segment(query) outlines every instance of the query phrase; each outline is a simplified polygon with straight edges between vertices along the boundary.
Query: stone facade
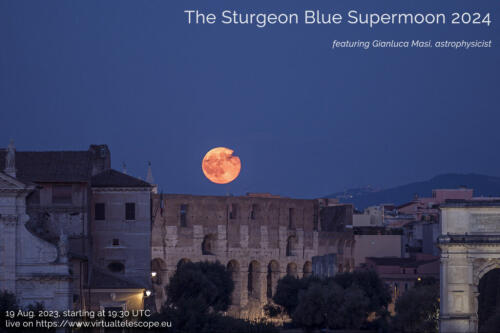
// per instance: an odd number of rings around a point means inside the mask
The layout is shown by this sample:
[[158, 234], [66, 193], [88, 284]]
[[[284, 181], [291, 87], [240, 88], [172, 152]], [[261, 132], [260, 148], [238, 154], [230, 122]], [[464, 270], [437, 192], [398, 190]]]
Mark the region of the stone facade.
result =
[[[91, 145], [88, 150], [74, 151], [18, 152], [11, 146], [6, 151], [0, 149], [0, 165], [5, 165], [5, 174], [1, 174], [0, 193], [0, 288], [15, 292], [22, 305], [35, 302], [43, 302], [47, 309], [86, 309], [99, 310], [108, 307], [120, 307], [128, 309], [142, 309], [145, 301], [145, 292], [151, 284], [150, 269], [151, 194], [154, 188], [151, 184], [111, 169], [110, 151], [106, 145]], [[108, 212], [101, 221], [95, 219], [95, 204], [102, 204]]]
[[276, 289], [277, 281], [287, 274], [299, 277], [310, 275], [312, 271], [312, 257], [321, 254], [340, 251], [338, 260], [345, 260], [347, 267], [354, 267], [351, 260], [352, 232], [345, 231], [345, 225], [332, 227], [329, 223], [338, 222], [339, 218], [322, 221], [320, 215], [324, 207], [316, 200], [300, 200], [284, 198], [251, 196], [237, 197], [224, 197], [181, 195], [153, 195], [152, 262], [152, 269], [156, 274], [153, 282], [157, 309], [166, 301], [165, 288], [169, 279], [175, 272], [177, 265], [185, 261], [218, 261], [227, 266], [232, 272], [235, 283], [235, 290], [232, 297], [233, 301], [229, 313], [234, 316], [253, 319], [263, 316], [262, 307], [269, 302]]
[[[98, 186], [93, 183], [91, 191], [91, 216], [90, 233], [92, 237], [92, 256], [93, 268], [89, 285], [93, 295], [85, 300], [93, 310], [102, 310], [110, 307], [130, 310], [143, 308], [145, 290], [151, 289], [151, 253], [150, 249], [151, 239], [151, 211], [150, 207], [152, 187], [143, 181], [132, 186], [115, 180], [130, 177], [112, 170], [106, 172], [114, 175], [109, 178], [106, 174], [95, 177], [116, 179], [105, 184], [99, 181]], [[84, 295], [88, 294], [87, 288]]]
[[67, 237], [61, 231], [61, 240], [57, 246], [46, 241], [35, 235], [25, 227], [30, 218], [26, 211], [26, 197], [32, 193], [35, 188], [33, 184], [27, 184], [16, 179], [16, 170], [15, 163], [12, 159], [13, 145], [11, 145], [7, 154], [5, 173], [0, 172], [0, 289], [9, 291], [15, 294], [20, 305], [24, 306], [38, 302], [43, 303], [46, 308], [64, 310], [71, 307], [71, 287], [72, 279], [67, 258], [67, 251], [68, 246]]
[[440, 325], [440, 332], [446, 333], [477, 332], [478, 328], [478, 286], [481, 279], [485, 274], [492, 270], [500, 267], [500, 201], [489, 200], [483, 201], [459, 201], [451, 202], [441, 205], [442, 214], [441, 233], [438, 243], [441, 250]]

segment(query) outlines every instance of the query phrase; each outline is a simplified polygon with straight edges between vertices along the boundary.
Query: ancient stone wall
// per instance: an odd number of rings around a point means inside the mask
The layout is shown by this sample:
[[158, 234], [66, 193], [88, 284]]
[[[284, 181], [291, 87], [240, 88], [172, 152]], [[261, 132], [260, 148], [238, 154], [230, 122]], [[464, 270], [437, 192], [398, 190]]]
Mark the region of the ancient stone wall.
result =
[[[153, 280], [157, 309], [166, 301], [165, 290], [168, 280], [175, 272], [177, 265], [183, 261], [218, 261], [227, 266], [233, 273], [235, 288], [230, 314], [244, 318], [257, 318], [263, 315], [262, 308], [274, 295], [278, 279], [288, 274], [301, 277], [312, 273], [312, 257], [318, 254], [320, 246], [319, 215], [317, 202], [313, 200], [303, 200], [283, 198], [196, 196], [188, 195], [154, 195], [152, 204], [153, 216], [152, 243], [152, 270], [158, 274]], [[336, 233], [331, 232], [325, 239], [326, 243], [335, 242]], [[325, 250], [335, 250], [324, 245]]]

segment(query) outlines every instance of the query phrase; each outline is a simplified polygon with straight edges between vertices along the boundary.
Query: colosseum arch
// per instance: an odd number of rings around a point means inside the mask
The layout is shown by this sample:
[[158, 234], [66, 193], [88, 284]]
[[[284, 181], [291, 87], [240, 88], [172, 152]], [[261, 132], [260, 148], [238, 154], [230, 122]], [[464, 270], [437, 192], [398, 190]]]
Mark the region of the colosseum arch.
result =
[[261, 268], [260, 267], [260, 263], [254, 260], [250, 262], [248, 269], [248, 283], [247, 281], [248, 297], [249, 299], [260, 300], [260, 290], [261, 286], [260, 275]]
[[297, 255], [296, 251], [297, 245], [297, 240], [296, 236], [293, 235], [288, 237], [287, 242], [286, 252], [286, 256], [295, 256]]
[[202, 255], [215, 255], [216, 249], [216, 236], [213, 234], [209, 234], [204, 237], [204, 238], [202, 242]]
[[[478, 315], [480, 302], [484, 297], [484, 289], [479, 288], [491, 273], [489, 273], [500, 268], [500, 201], [488, 201], [457, 201], [447, 203], [441, 206], [442, 215], [441, 220], [441, 234], [438, 239], [438, 245], [441, 250], [440, 299], [440, 332], [446, 333], [478, 332], [479, 319]], [[479, 293], [483, 290], [483, 296]]]
[[228, 262], [227, 266], [227, 270], [231, 273], [231, 277], [234, 283], [234, 288], [233, 292], [231, 296], [231, 304], [237, 306], [241, 305], [240, 304], [240, 300], [241, 294], [240, 295], [241, 283], [241, 279], [240, 266], [237, 260], [232, 260]]
[[287, 275], [292, 276], [297, 278], [298, 276], [297, 264], [293, 262], [289, 263], [287, 266], [286, 272], [287, 270]]
[[310, 277], [312, 274], [312, 263], [310, 261], [306, 261], [304, 264], [303, 269], [303, 277]]
[[176, 267], [179, 268], [180, 266], [185, 264], [191, 262], [191, 260], [187, 258], [183, 258], [179, 260]]
[[271, 260], [268, 265], [267, 276], [267, 288], [266, 292], [267, 296], [269, 299], [273, 297], [275, 293], [278, 281], [280, 278], [280, 268], [279, 263], [275, 260]]

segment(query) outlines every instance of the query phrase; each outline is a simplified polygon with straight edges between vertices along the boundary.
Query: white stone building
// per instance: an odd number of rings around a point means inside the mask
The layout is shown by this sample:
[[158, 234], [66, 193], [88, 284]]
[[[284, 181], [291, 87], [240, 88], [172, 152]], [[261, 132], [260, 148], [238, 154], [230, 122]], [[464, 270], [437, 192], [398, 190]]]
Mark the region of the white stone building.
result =
[[26, 228], [29, 217], [26, 211], [26, 198], [35, 188], [34, 184], [27, 183], [16, 179], [15, 150], [11, 142], [6, 154], [4, 172], [0, 172], [0, 290], [6, 290], [16, 295], [20, 305], [24, 306], [38, 302], [42, 303], [47, 308], [61, 310], [70, 309], [72, 296], [71, 285], [72, 279], [68, 262], [68, 244], [66, 235], [61, 234], [59, 246], [50, 243], [38, 237]]

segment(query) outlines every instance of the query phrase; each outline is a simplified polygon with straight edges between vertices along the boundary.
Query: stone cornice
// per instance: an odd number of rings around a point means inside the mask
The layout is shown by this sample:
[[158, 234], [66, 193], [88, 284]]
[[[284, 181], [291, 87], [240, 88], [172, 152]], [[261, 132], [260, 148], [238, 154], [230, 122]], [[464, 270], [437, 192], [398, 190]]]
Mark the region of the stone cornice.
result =
[[440, 246], [453, 245], [480, 244], [481, 245], [500, 245], [500, 235], [440, 235], [437, 241]]
[[151, 188], [145, 187], [107, 187], [99, 188], [95, 187], [97, 188], [92, 188], [92, 192], [106, 193], [106, 192], [110, 193], [121, 192], [151, 192]]

